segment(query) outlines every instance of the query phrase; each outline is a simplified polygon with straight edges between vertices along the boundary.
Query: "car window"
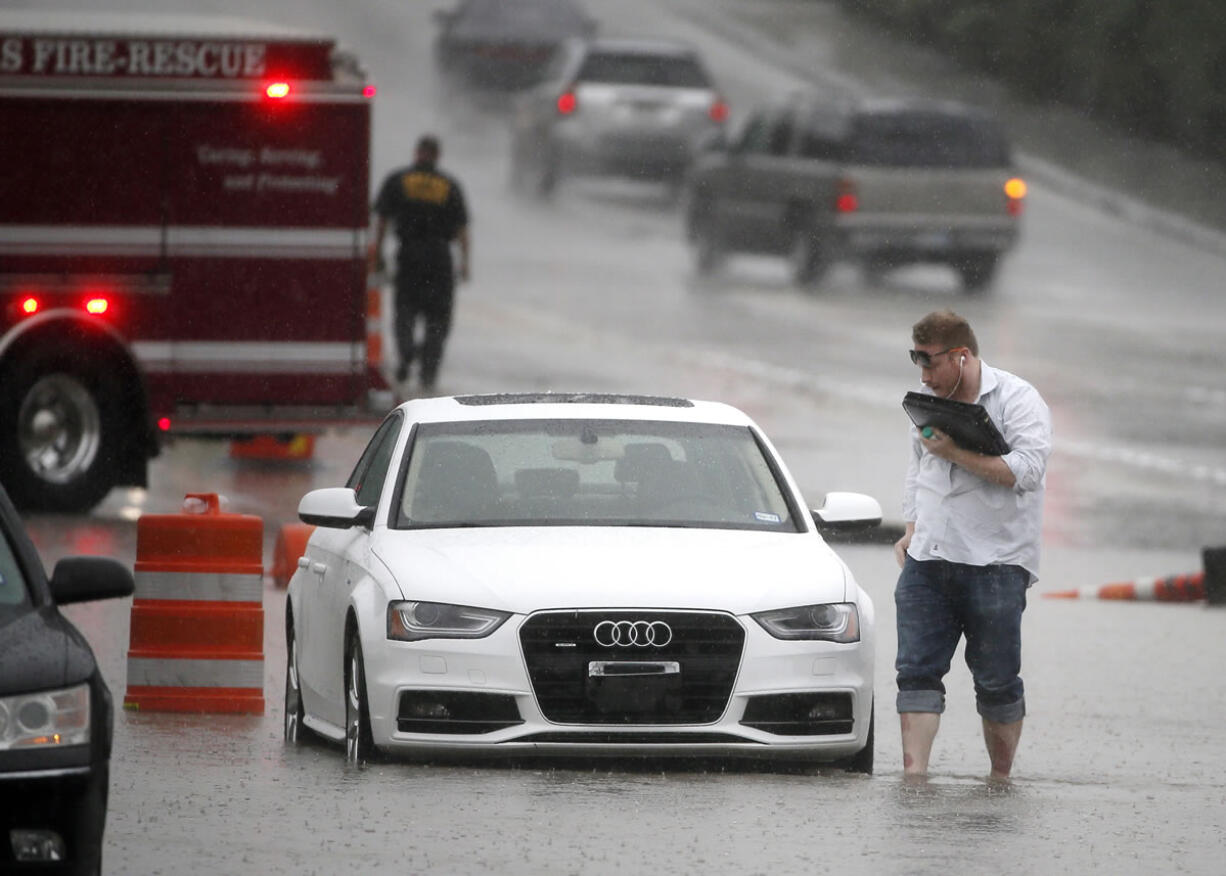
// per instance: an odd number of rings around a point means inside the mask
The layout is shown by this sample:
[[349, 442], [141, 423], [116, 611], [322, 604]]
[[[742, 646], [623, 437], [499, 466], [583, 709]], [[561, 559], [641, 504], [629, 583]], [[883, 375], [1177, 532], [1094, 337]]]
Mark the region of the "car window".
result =
[[626, 52], [592, 52], [584, 59], [577, 77], [581, 82], [640, 85], [656, 85], [687, 88], [706, 88], [710, 86], [710, 81], [705, 71], [695, 58], [682, 55], [662, 55]]
[[0, 613], [10, 607], [27, 604], [29, 600], [28, 590], [25, 579], [12, 548], [6, 538], [0, 532]]
[[859, 164], [907, 167], [942, 167], [975, 168], [1001, 167], [1009, 165], [1009, 153], [1002, 133], [990, 119], [918, 111], [894, 113], [868, 114], [857, 117], [852, 124], [849, 146], [849, 160]]
[[738, 142], [737, 151], [750, 154], [782, 155], [787, 153], [790, 145], [792, 130], [791, 117], [786, 114], [772, 111], [756, 113], [747, 123]]
[[364, 506], [377, 505], [387, 474], [391, 458], [402, 424], [402, 418], [398, 415], [389, 418], [380, 426], [366, 448], [346, 486], [355, 490], [357, 504]]
[[775, 470], [757, 438], [749, 428], [715, 424], [590, 420], [531, 420], [423, 425], [418, 428], [406, 470], [394, 527], [537, 525], [651, 525], [801, 531]]

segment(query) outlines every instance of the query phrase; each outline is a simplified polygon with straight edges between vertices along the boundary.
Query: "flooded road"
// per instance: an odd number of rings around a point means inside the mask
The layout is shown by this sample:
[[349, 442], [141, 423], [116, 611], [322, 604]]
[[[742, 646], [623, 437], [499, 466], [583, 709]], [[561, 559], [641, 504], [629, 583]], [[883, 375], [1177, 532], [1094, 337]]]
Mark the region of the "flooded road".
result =
[[[465, 182], [474, 210], [474, 282], [461, 288], [440, 391], [576, 390], [642, 391], [723, 400], [747, 410], [774, 440], [812, 506], [829, 490], [858, 490], [878, 497], [892, 522], [900, 513], [907, 430], [898, 400], [917, 378], [905, 355], [911, 324], [928, 310], [953, 306], [975, 325], [987, 361], [1034, 381], [1052, 406], [1057, 438], [1048, 477], [1043, 566], [1024, 619], [1023, 669], [1029, 709], [1012, 784], [991, 786], [968, 674], [959, 655], [947, 683], [950, 694], [927, 783], [903, 783], [894, 699], [894, 560], [887, 545], [843, 545], [839, 549], [877, 605], [877, 771], [870, 777], [716, 764], [549, 763], [379, 764], [353, 772], [335, 747], [286, 750], [281, 742], [284, 591], [265, 585], [265, 715], [244, 717], [117, 712], [105, 874], [826, 873], [876, 874], [1219, 873], [1226, 802], [1222, 727], [1226, 726], [1226, 613], [1196, 605], [1049, 600], [1041, 593], [1199, 570], [1202, 547], [1226, 544], [1226, 397], [1220, 388], [1226, 315], [1219, 298], [1226, 260], [1096, 211], [1050, 186], [1034, 185], [1021, 248], [1008, 259], [993, 296], [968, 300], [941, 268], [910, 268], [873, 287], [854, 268], [838, 268], [814, 295], [792, 289], [780, 264], [742, 258], [716, 283], [695, 283], [675, 207], [659, 190], [631, 185], [575, 184], [550, 205], [514, 199], [507, 190], [506, 116], [458, 100], [440, 104], [428, 77], [430, 6], [371, 1], [360, 16], [328, 4], [212, 2], [198, 8], [250, 14], [340, 33], [370, 66], [381, 89], [375, 116], [375, 178], [402, 160], [422, 128], [442, 133], [445, 165]], [[150, 491], [116, 491], [88, 517], [32, 516], [28, 523], [49, 568], [62, 555], [95, 552], [134, 562], [137, 516], [175, 511], [188, 491], [226, 494], [232, 510], [264, 518], [266, 551], [306, 490], [343, 483], [370, 433], [356, 430], [322, 436], [308, 465], [263, 467], [230, 460], [223, 445], [180, 441], [153, 464]], [[749, 103], [805, 82], [796, 69], [703, 26], [694, 3], [627, 2], [588, 3], [613, 33], [651, 25], [701, 45], [739, 114]], [[92, 642], [118, 703], [125, 687], [130, 600], [66, 609]]]

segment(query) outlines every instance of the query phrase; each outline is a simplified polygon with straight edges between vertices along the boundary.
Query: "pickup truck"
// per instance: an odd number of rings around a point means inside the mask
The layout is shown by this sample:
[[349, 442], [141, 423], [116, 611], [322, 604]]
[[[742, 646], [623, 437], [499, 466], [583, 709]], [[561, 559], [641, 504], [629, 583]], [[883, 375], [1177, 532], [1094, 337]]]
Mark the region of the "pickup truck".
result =
[[978, 293], [990, 287], [1002, 255], [1016, 244], [1026, 184], [1016, 176], [1007, 142], [997, 122], [988, 113], [954, 102], [916, 99], [831, 100], [816, 96], [798, 95], [753, 111], [731, 143], [713, 142], [694, 165], [687, 180], [685, 222], [698, 273], [714, 273], [726, 256], [736, 251], [787, 256], [794, 283], [812, 287], [834, 261], [848, 260], [860, 263], [871, 276], [902, 265], [921, 262], [949, 264], [958, 274], [965, 290]]

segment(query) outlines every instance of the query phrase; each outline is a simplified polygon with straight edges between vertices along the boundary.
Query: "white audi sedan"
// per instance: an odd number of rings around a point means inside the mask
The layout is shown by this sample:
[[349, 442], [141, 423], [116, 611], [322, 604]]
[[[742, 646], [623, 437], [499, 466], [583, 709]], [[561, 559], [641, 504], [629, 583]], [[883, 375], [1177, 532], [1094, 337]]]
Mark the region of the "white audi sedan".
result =
[[311, 491], [300, 500], [299, 517], [316, 527], [288, 587], [285, 737], [293, 745], [309, 731], [344, 745], [353, 766], [385, 754], [417, 755], [536, 754], [761, 758], [831, 764], [867, 774], [873, 765], [874, 608], [822, 531], [876, 526], [882, 513], [876, 500], [856, 493], [829, 493], [822, 507], [810, 512], [775, 448], [749, 416], [725, 404], [663, 397], [547, 393], [478, 395], [412, 400], [393, 410], [378, 428], [345, 486]]

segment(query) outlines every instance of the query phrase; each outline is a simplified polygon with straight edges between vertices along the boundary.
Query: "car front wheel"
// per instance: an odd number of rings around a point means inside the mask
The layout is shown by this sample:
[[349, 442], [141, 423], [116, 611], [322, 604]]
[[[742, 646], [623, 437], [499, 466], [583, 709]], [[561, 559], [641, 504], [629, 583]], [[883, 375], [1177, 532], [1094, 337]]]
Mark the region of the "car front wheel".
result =
[[798, 230], [793, 239], [789, 260], [792, 279], [797, 286], [804, 288], [810, 288], [816, 285], [829, 267], [828, 245], [823, 234], [811, 225], [805, 225]]
[[360, 767], [377, 758], [377, 751], [373, 742], [367, 700], [363, 657], [360, 641], [356, 631], [350, 635], [346, 652], [346, 761], [349, 766]]
[[287, 661], [285, 685], [284, 724], [284, 741], [292, 746], [303, 743], [306, 729], [303, 723], [304, 713], [298, 671], [298, 649], [296, 637], [291, 620], [287, 624]]
[[859, 752], [847, 760], [844, 768], [849, 772], [872, 775], [874, 766], [875, 713], [875, 702], [870, 705], [870, 717], [869, 728], [865, 747]]

